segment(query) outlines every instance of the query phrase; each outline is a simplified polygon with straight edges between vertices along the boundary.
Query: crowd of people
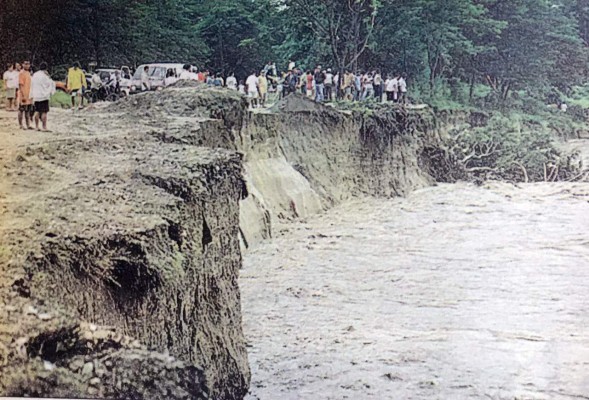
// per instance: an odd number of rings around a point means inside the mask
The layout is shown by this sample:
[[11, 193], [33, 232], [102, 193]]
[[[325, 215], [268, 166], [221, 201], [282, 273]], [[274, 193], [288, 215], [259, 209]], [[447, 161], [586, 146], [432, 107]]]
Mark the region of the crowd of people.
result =
[[[392, 74], [385, 77], [378, 70], [354, 73], [349, 70], [343, 71], [342, 75], [338, 72], [333, 72], [331, 68], [324, 69], [319, 65], [313, 70], [306, 71], [295, 67], [293, 62], [290, 62], [288, 71], [278, 81], [277, 89], [281, 97], [293, 93], [298, 92], [318, 102], [338, 100], [361, 101], [373, 100], [379, 102], [385, 101], [390, 102], [405, 103], [407, 99], [407, 88], [406, 77], [402, 74]], [[261, 75], [265, 74], [263, 70]]]
[[[224, 79], [221, 73], [216, 74], [205, 71], [197, 71], [192, 65], [185, 65], [180, 73], [170, 69], [165, 76], [165, 87], [173, 84], [179, 80], [192, 80], [237, 91], [248, 97], [252, 108], [267, 106], [269, 94], [274, 94], [278, 100], [292, 93], [300, 93], [318, 102], [339, 100], [405, 103], [407, 99], [407, 86], [405, 74], [390, 74], [385, 77], [378, 70], [362, 72], [343, 71], [342, 74], [329, 68], [323, 68], [319, 65], [313, 70], [305, 70], [296, 67], [295, 62], [290, 61], [286, 72], [280, 74], [274, 62], [268, 62], [259, 72], [254, 71], [244, 80], [238, 80], [233, 73]], [[21, 129], [36, 129], [46, 131], [50, 97], [55, 93], [56, 85], [49, 75], [46, 63], [40, 63], [37, 71], [33, 73], [30, 61], [26, 60], [21, 63], [9, 64], [3, 78], [8, 111], [18, 111], [18, 121]], [[88, 84], [86, 76], [79, 63], [74, 63], [67, 73], [66, 89], [71, 96], [71, 109], [84, 107], [83, 95], [88, 86], [95, 91], [105, 86], [96, 72]], [[152, 90], [148, 66], [141, 73], [141, 90]], [[112, 80], [118, 82], [116, 75]], [[34, 121], [35, 128], [31, 127]]]
[[405, 74], [391, 74], [384, 76], [378, 70], [354, 73], [346, 69], [341, 76], [330, 68], [323, 69], [320, 65], [313, 70], [305, 70], [296, 67], [295, 62], [289, 61], [287, 73], [279, 73], [274, 62], [269, 62], [259, 71], [254, 71], [244, 80], [238, 80], [232, 72], [225, 80], [221, 74], [215, 74], [208, 71], [194, 72], [190, 65], [185, 65], [184, 71], [176, 78], [171, 70], [166, 78], [166, 86], [182, 79], [199, 81], [214, 86], [224, 86], [230, 89], [238, 91], [249, 98], [253, 108], [260, 107], [266, 105], [270, 94], [274, 94], [280, 99], [291, 93], [300, 93], [318, 102], [339, 100], [360, 101], [371, 101], [401, 103], [407, 103], [407, 83]]
[[[7, 71], [3, 74], [4, 87], [7, 101], [7, 110], [18, 112], [18, 121], [20, 129], [36, 129], [40, 131], [48, 131], [47, 124], [47, 119], [49, 111], [49, 101], [51, 96], [55, 93], [56, 87], [55, 83], [49, 75], [47, 64], [43, 62], [39, 64], [38, 70], [33, 73], [30, 61], [26, 60], [21, 63], [16, 63], [8, 65]], [[34, 121], [35, 128], [31, 127]]]

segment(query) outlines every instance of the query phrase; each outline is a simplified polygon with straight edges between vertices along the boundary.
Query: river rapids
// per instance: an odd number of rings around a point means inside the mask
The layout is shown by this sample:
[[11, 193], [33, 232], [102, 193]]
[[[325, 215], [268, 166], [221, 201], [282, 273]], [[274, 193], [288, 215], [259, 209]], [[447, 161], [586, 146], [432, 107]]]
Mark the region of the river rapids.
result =
[[421, 189], [404, 198], [388, 200], [362, 199], [339, 206], [320, 216], [286, 226], [278, 236], [246, 254], [240, 280], [245, 329], [252, 372], [251, 399], [589, 399], [589, 183], [521, 184], [489, 183], [481, 187], [463, 183]]

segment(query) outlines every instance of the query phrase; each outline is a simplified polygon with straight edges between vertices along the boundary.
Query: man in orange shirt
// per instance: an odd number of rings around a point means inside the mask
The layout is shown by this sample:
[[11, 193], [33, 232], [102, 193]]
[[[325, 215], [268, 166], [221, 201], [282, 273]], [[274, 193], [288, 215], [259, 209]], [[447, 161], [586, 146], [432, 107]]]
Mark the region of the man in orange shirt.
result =
[[26, 122], [26, 129], [32, 129], [31, 123], [34, 110], [33, 105], [33, 101], [30, 95], [31, 89], [31, 75], [30, 70], [31, 66], [30, 61], [23, 61], [23, 69], [19, 75], [19, 92], [20, 98], [18, 117], [19, 125], [21, 129], [25, 129], [23, 125], [23, 115]]

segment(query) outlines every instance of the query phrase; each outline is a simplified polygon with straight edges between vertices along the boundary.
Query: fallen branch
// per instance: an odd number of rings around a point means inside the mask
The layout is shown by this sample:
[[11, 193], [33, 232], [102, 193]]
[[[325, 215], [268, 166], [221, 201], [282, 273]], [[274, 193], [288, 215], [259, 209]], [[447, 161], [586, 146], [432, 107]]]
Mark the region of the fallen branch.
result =
[[518, 166], [521, 169], [524, 176], [524, 181], [525, 183], [529, 183], [529, 177], [526, 169], [523, 164], [519, 163], [521, 162], [514, 161], [513, 164]]
[[491, 172], [498, 172], [498, 170], [497, 168], [485, 167], [472, 167], [465, 170], [468, 172], [486, 172], [484, 171]]
[[[582, 172], [579, 174], [573, 177], [566, 180], [566, 182], [584, 181], [588, 179], [586, 178], [589, 178], [589, 171], [585, 172]], [[582, 179], [579, 179], [580, 178]]]

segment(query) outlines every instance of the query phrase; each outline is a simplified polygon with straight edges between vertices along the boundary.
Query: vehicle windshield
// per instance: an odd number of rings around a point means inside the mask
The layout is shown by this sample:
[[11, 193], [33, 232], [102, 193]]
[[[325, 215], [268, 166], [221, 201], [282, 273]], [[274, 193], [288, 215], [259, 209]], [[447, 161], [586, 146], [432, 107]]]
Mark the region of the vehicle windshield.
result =
[[150, 68], [150, 76], [151, 76], [158, 79], [164, 79], [166, 74], [166, 68], [164, 67], [155, 67], [152, 71]]
[[[165, 77], [166, 69], [165, 67], [157, 66], [149, 66], [148, 73], [149, 76], [158, 79], [162, 79]], [[134, 79], [137, 80], [141, 79], [141, 76], [143, 69], [146, 66], [140, 66], [135, 72], [133, 76]]]
[[101, 70], [99, 71], [97, 71], [102, 81], [106, 81], [110, 79], [111, 71]]

